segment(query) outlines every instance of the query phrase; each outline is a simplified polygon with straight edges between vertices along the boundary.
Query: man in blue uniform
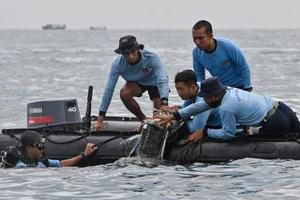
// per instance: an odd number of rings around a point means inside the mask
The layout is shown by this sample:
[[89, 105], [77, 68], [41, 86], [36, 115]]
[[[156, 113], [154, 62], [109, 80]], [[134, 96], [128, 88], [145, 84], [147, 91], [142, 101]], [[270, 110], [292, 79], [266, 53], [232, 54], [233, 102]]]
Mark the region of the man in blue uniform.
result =
[[94, 125], [93, 130], [103, 130], [104, 126], [103, 121], [111, 101], [115, 87], [120, 75], [126, 82], [120, 92], [120, 97], [123, 103], [129, 111], [135, 115], [141, 121], [146, 118], [139, 105], [133, 97], [141, 97], [144, 92], [148, 91], [150, 98], [153, 102], [153, 107], [157, 109], [162, 109], [168, 105], [169, 86], [168, 85], [168, 75], [162, 64], [162, 63], [158, 55], [152, 50], [144, 48], [144, 44], [139, 44], [134, 36], [128, 34], [127, 36], [121, 37], [119, 41], [119, 46], [115, 51], [119, 55], [113, 62], [104, 92], [99, 110], [99, 115], [97, 123]]
[[259, 133], [259, 134], [272, 135], [278, 135], [288, 133], [299, 133], [299, 121], [293, 110], [281, 101], [275, 101], [269, 97], [256, 94], [244, 91], [237, 88], [228, 88], [220, 83], [219, 77], [212, 77], [201, 82], [201, 90], [198, 94], [199, 96], [204, 98], [205, 103], [201, 102], [192, 105], [180, 110], [172, 115], [162, 116], [156, 116], [156, 118], [162, 119], [161, 123], [166, 123], [174, 117], [178, 119], [190, 116], [196, 113], [200, 113], [212, 108], [220, 107], [219, 113], [220, 113], [222, 124], [222, 129], [204, 129], [196, 131], [197, 133], [190, 135], [188, 139], [192, 141], [200, 140], [203, 136], [207, 136], [218, 139], [229, 139], [235, 137], [236, 129], [236, 124], [255, 127], [261, 127]]
[[196, 46], [193, 50], [192, 54], [193, 56], [193, 68], [197, 76], [197, 81], [200, 82], [205, 79], [205, 69], [209, 71], [212, 76], [218, 76], [222, 84], [228, 86], [232, 87], [236, 87], [245, 90], [250, 91], [252, 90], [251, 79], [251, 74], [250, 70], [249, 65], [243, 53], [239, 47], [232, 41], [228, 39], [224, 38], [214, 38], [211, 24], [207, 21], [201, 20], [194, 25], [192, 30], [193, 40]]
[[9, 147], [2, 158], [1, 163], [2, 167], [7, 168], [13, 167], [17, 168], [36, 167], [44, 168], [49, 167], [59, 167], [74, 166], [80, 161], [93, 153], [97, 148], [92, 142], [87, 144], [84, 152], [77, 156], [69, 159], [61, 160], [62, 161], [57, 160], [47, 159], [44, 153], [45, 145], [42, 139], [40, 134], [35, 131], [25, 131], [21, 136], [20, 140], [13, 146]]
[[[199, 91], [199, 87], [197, 84], [197, 79], [194, 71], [190, 70], [184, 70], [184, 71], [177, 73], [175, 77], [175, 86], [178, 94], [182, 100], [185, 100], [182, 106], [172, 106], [171, 109], [175, 111], [177, 111], [197, 102], [203, 102], [203, 98], [197, 96], [197, 92]], [[211, 127], [221, 127], [221, 120], [219, 114], [219, 108], [216, 108], [205, 111], [205, 112], [194, 115], [192, 120], [188, 120], [187, 123], [188, 130], [192, 133], [200, 129], [203, 129], [208, 126]]]

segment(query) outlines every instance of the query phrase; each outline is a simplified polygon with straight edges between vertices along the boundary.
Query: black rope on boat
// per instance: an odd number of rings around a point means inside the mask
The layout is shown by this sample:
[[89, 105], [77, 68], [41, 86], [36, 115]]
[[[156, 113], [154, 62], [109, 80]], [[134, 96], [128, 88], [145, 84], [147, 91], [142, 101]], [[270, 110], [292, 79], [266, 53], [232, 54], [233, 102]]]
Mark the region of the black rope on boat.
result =
[[285, 136], [289, 141], [295, 141], [296, 143], [300, 144], [299, 135], [299, 133], [286, 133]]
[[99, 148], [95, 150], [89, 157], [91, 157], [95, 155], [95, 153], [96, 155], [98, 151], [100, 146], [101, 146], [107, 143], [108, 142], [118, 138], [123, 137], [123, 133], [121, 132], [120, 131], [120, 135], [118, 135], [103, 141], [98, 143], [94, 145], [94, 147], [98, 147]]
[[[87, 136], [91, 134], [88, 131], [86, 135], [86, 133], [80, 133], [83, 135], [79, 137], [68, 141], [60, 142], [55, 141], [50, 139], [48, 136], [52, 133], [55, 132], [49, 128], [48, 129], [44, 129], [42, 133], [43, 136], [50, 142], [54, 144], [67, 144], [76, 142], [82, 139], [85, 139], [86, 141], [87, 142], [88, 142], [87, 139]], [[72, 133], [74, 132], [69, 132]], [[76, 132], [79, 133], [81, 132]], [[66, 132], [65, 130], [64, 132]]]
[[[181, 164], [189, 164], [191, 160], [192, 161], [201, 156], [202, 152], [202, 144], [206, 142], [207, 141], [207, 137], [205, 137], [200, 140], [192, 142], [189, 142], [183, 149], [180, 155], [177, 159], [176, 162], [180, 163]], [[197, 146], [199, 146], [199, 154], [196, 150]]]
[[[86, 139], [86, 142], [88, 142], [85, 134], [83, 132], [82, 134], [84, 135], [77, 138], [67, 141], [63, 142], [59, 142], [51, 140], [48, 136], [50, 134], [47, 134], [45, 130], [46, 130], [45, 128], [41, 134], [50, 142], [56, 144], [67, 144], [71, 143], [76, 142], [84, 138]], [[14, 135], [13, 130], [10, 131], [7, 131], [5, 134], [9, 135], [12, 138], [16, 139], [18, 142], [20, 139]], [[50, 130], [50, 132], [47, 133], [52, 133], [54, 132], [50, 129], [48, 129], [48, 131]]]
[[94, 146], [100, 147], [101, 146], [108, 142], [118, 138], [122, 137], [122, 133], [121, 135], [118, 135], [103, 141], [96, 144]]

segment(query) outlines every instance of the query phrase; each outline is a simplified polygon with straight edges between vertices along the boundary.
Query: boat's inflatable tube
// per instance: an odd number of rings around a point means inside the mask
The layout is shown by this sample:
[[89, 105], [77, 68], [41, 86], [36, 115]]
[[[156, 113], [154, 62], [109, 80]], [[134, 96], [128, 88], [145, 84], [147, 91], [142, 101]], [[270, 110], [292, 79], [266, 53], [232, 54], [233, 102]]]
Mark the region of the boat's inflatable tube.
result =
[[[48, 158], [63, 160], [78, 155], [84, 150], [87, 143], [92, 142], [96, 144], [99, 148], [95, 154], [84, 160], [80, 164], [80, 166], [85, 166], [109, 163], [116, 161], [120, 158], [128, 156], [139, 136], [137, 132], [131, 131], [141, 124], [139, 121], [133, 118], [111, 117], [105, 123], [105, 131], [89, 132], [76, 131], [80, 128], [78, 123], [59, 125], [45, 127], [39, 127], [23, 129], [4, 129], [0, 135], [0, 150], [4, 150], [17, 142], [21, 134], [26, 130], [35, 130], [44, 136], [46, 147], [45, 152]], [[245, 158], [247, 157], [251, 158], [274, 159], [280, 158], [283, 159], [291, 159], [300, 160], [300, 147], [298, 134], [286, 134], [286, 137], [271, 137], [248, 136], [226, 141], [214, 140], [207, 138], [194, 143], [189, 143], [185, 140], [186, 136], [179, 133], [178, 137], [171, 142], [167, 144], [163, 156], [165, 160], [174, 161], [181, 163], [204, 162], [219, 162]], [[134, 139], [128, 139], [134, 137]]]

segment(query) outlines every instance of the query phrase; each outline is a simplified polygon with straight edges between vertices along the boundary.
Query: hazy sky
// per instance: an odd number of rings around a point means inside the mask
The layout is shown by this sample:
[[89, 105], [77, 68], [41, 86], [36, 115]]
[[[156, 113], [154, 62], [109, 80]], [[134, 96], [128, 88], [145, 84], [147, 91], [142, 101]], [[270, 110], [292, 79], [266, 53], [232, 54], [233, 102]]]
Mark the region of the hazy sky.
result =
[[52, 23], [66, 24], [68, 29], [86, 29], [90, 26], [105, 25], [109, 29], [167, 29], [171, 28], [190, 29], [198, 20], [205, 19], [211, 22], [214, 28], [300, 28], [300, 0], [196, 0], [0, 0], [0, 29], [40, 29], [43, 24]]

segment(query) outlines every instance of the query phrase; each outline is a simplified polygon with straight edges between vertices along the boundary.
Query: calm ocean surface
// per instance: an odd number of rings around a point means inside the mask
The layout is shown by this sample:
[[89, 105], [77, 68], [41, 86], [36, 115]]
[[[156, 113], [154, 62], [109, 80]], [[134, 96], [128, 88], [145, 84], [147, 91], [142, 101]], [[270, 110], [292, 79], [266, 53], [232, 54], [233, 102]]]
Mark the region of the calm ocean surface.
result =
[[[300, 193], [300, 174], [300, 161], [286, 160], [272, 160], [246, 159], [217, 164], [208, 164], [196, 163], [191, 165], [155, 164], [132, 158], [124, 158], [114, 163], [85, 168], [33, 169], [17, 169], [0, 170], [0, 199], [135, 199], [284, 199], [300, 199]], [[85, 114], [88, 85], [94, 86], [92, 114], [97, 115], [101, 98], [107, 79], [112, 61], [116, 55], [113, 50], [118, 47], [118, 40], [122, 35], [131, 34], [136, 35], [138, 42], [157, 51], [169, 74], [171, 91], [169, 103], [180, 103], [181, 101], [177, 96], [173, 81], [176, 73], [185, 69], [192, 69], [191, 51], [194, 46], [190, 30], [110, 30], [102, 31], [74, 30], [54, 31], [32, 30], [0, 30], [0, 94], [1, 116], [0, 129], [22, 127], [26, 127], [26, 109], [27, 103], [36, 101], [66, 99], [74, 98], [78, 100], [81, 115]], [[295, 110], [300, 118], [300, 84], [299, 80], [300, 72], [300, 30], [215, 30], [215, 37], [227, 37], [236, 42], [243, 50], [250, 64], [252, 75], [253, 92], [270, 96], [276, 99], [284, 101]], [[121, 103], [118, 94], [124, 80], [120, 78], [115, 90], [115, 94], [107, 115], [132, 116]], [[146, 114], [151, 116], [152, 106], [146, 94], [137, 100]]]

